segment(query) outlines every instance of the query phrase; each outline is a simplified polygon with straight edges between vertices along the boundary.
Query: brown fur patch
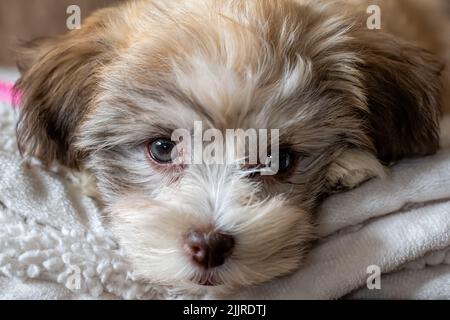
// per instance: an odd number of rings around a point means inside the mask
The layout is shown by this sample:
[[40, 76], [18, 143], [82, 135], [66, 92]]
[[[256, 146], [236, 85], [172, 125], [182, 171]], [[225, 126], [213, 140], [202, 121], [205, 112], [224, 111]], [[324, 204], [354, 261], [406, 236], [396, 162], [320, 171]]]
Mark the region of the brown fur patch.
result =
[[19, 148], [22, 153], [39, 157], [46, 162], [57, 160], [69, 166], [78, 166], [79, 153], [72, 148], [73, 139], [78, 126], [89, 109], [98, 85], [98, 77], [102, 71], [102, 67], [112, 59], [119, 44], [109, 35], [110, 31], [103, 20], [116, 13], [114, 9], [104, 9], [89, 19], [82, 29], [73, 31], [62, 37], [51, 39], [42, 39], [37, 42], [33, 42], [23, 52], [24, 58], [20, 64], [22, 76], [16, 84], [16, 90], [22, 93], [21, 116], [17, 126]]

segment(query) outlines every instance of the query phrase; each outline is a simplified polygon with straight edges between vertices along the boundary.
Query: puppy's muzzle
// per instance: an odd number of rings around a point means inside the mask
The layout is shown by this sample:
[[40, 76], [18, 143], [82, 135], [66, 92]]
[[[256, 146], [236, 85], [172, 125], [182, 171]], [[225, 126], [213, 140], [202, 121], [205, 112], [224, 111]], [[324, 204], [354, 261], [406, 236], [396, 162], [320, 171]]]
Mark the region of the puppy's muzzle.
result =
[[234, 238], [231, 236], [220, 232], [204, 230], [192, 230], [187, 233], [184, 240], [186, 250], [196, 264], [206, 269], [217, 267], [223, 265], [228, 257], [231, 255], [235, 244]]

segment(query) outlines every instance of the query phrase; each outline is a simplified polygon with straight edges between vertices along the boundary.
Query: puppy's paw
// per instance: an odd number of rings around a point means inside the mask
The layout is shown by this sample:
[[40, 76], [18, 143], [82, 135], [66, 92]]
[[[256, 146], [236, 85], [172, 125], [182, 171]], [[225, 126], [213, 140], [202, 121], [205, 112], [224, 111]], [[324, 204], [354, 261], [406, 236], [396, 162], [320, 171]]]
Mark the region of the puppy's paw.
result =
[[366, 151], [358, 150], [347, 150], [330, 166], [327, 176], [327, 188], [329, 192], [333, 192], [355, 188], [364, 182], [372, 178], [377, 177], [385, 178], [388, 169], [382, 165], [374, 155]]

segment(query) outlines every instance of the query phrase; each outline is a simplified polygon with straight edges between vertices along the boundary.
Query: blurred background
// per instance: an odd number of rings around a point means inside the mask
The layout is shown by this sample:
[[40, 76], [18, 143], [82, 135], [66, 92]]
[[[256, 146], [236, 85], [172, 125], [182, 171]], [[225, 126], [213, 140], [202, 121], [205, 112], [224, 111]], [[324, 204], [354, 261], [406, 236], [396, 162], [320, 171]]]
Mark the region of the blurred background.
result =
[[20, 41], [28, 41], [36, 38], [56, 35], [68, 32], [66, 21], [69, 16], [66, 12], [69, 5], [78, 5], [81, 10], [81, 18], [83, 19], [89, 15], [93, 10], [104, 7], [123, 0], [0, 0], [0, 67], [14, 67], [16, 62], [14, 53]]

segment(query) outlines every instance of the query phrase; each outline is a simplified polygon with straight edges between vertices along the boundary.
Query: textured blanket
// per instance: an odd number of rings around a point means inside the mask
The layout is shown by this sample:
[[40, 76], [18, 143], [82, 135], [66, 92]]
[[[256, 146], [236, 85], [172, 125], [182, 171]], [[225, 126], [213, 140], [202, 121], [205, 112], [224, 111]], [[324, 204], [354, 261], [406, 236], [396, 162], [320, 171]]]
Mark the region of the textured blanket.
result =
[[[392, 168], [392, 172], [385, 180], [375, 179], [354, 190], [333, 196], [323, 203], [319, 216], [321, 240], [316, 244], [304, 267], [293, 275], [242, 291], [229, 298], [244, 299], [296, 299], [379, 298], [450, 299], [450, 132], [444, 132], [442, 150], [434, 156], [405, 160]], [[15, 112], [8, 103], [0, 102], [0, 299], [148, 299], [181, 298], [164, 289], [135, 281], [132, 268], [126, 261], [121, 250], [105, 225], [96, 204], [69, 183], [70, 174], [57, 167], [50, 171], [42, 169], [38, 162], [28, 164], [18, 155], [14, 134]], [[443, 128], [449, 131], [450, 123], [447, 118]]]

